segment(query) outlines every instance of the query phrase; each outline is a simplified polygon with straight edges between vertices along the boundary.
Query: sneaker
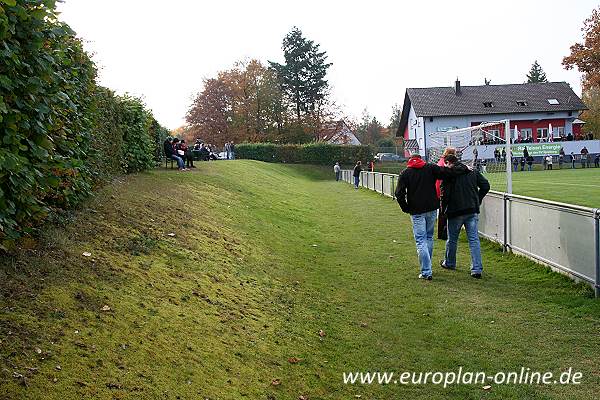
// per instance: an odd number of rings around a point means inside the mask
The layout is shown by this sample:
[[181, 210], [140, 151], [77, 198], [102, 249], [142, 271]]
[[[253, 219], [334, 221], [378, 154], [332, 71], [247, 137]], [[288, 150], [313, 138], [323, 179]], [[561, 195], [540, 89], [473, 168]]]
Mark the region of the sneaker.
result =
[[432, 275], [424, 276], [423, 274], [419, 274], [418, 278], [420, 279], [427, 280], [431, 281], [432, 279]]
[[450, 270], [456, 270], [456, 267], [452, 267], [448, 266], [445, 264], [445, 260], [441, 260], [440, 262], [440, 266], [445, 269]]
[[482, 278], [482, 274], [480, 273], [471, 273], [471, 277], [475, 278], [476, 279], [480, 279]]

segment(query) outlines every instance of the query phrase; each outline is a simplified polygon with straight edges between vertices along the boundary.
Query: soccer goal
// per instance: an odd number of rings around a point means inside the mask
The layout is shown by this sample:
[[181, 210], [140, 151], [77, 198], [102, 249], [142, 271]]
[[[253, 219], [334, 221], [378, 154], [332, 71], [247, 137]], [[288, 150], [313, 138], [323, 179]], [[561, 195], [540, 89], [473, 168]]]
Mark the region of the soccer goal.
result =
[[515, 166], [519, 169], [523, 167], [525, 160], [513, 160], [510, 148], [510, 140], [505, 140], [506, 136], [511, 139], [510, 120], [502, 120], [482, 123], [479, 125], [466, 128], [445, 130], [428, 134], [426, 146], [429, 161], [436, 163], [442, 156], [446, 148], [456, 148], [457, 156], [462, 162], [484, 174], [490, 183], [493, 190], [512, 193], [512, 171]]

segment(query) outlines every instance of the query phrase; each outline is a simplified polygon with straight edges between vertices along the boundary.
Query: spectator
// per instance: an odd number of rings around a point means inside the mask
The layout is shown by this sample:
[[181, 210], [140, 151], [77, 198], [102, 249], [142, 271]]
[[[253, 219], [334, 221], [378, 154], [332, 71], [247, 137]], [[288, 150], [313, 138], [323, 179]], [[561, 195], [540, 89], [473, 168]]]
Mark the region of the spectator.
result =
[[528, 171], [532, 172], [532, 165], [534, 160], [533, 156], [529, 155], [527, 158]]
[[546, 156], [541, 157], [543, 158], [543, 166], [544, 170], [547, 170], [547, 160]]
[[553, 159], [551, 155], [547, 155], [546, 158], [547, 170], [552, 170], [553, 164]]
[[526, 159], [529, 155], [529, 153], [526, 145], [525, 147], [524, 145], [523, 156]]
[[478, 222], [481, 202], [490, 189], [489, 183], [478, 171], [471, 171], [454, 156], [447, 156], [446, 160], [447, 166], [462, 173], [453, 179], [444, 181], [442, 185], [443, 211], [448, 216], [448, 239], [446, 243], [446, 250], [445, 259], [440, 262], [441, 267], [452, 270], [456, 270], [456, 255], [458, 239], [462, 226], [464, 226], [469, 244], [471, 256], [471, 276], [478, 279], [482, 277], [483, 268], [478, 231]]
[[336, 179], [336, 181], [339, 181], [340, 180], [341, 172], [341, 168], [339, 164], [339, 162], [336, 162], [334, 166], [334, 170]]
[[575, 169], [575, 157], [574, 152], [571, 152], [570, 157], [571, 155], [571, 159], [572, 169]]
[[354, 183], [355, 189], [359, 189], [360, 177], [362, 171], [362, 167], [360, 159], [356, 164], [354, 168], [353, 173]]
[[230, 158], [230, 143], [228, 142], [226, 142], [224, 146], [224, 151], [226, 154], [226, 159], [229, 160]]
[[595, 158], [594, 159], [595, 168], [596, 168], [600, 167], [600, 154], [596, 154]]
[[514, 172], [517, 172], [518, 168], [519, 162], [518, 158], [514, 157], [513, 157], [512, 161], [514, 170]]
[[231, 160], [235, 160], [235, 145], [233, 141], [231, 141], [230, 144], [230, 150]]
[[187, 145], [185, 141], [185, 140], [182, 139], [179, 144], [179, 149], [184, 152], [183, 153], [183, 157], [182, 157], [185, 161], [187, 169], [188, 168], [196, 168], [193, 164], [193, 156], [192, 152]]
[[413, 230], [420, 266], [419, 279], [432, 280], [431, 260], [433, 252], [433, 238], [435, 221], [439, 204], [435, 188], [436, 179], [445, 179], [465, 173], [460, 170], [453, 170], [433, 164], [429, 164], [422, 160], [420, 154], [414, 154], [409, 160], [406, 168], [400, 176], [395, 194], [397, 200], [403, 212], [411, 214]]
[[571, 133], [570, 132], [567, 136], [567, 141], [573, 141], [573, 134]]
[[178, 169], [181, 171], [185, 170], [184, 162], [183, 162], [182, 158], [178, 156], [175, 152], [175, 150], [173, 144], [174, 141], [172, 137], [169, 137], [164, 141], [163, 146], [164, 152], [167, 159], [176, 161], [178, 165]]
[[474, 147], [473, 152], [472, 150], [474, 161], [476, 162], [478, 159], [478, 151], [476, 147]]
[[502, 161], [504, 161], [505, 163], [506, 159], [506, 152], [505, 148], [502, 148], [502, 153], [501, 151], [502, 157]]
[[525, 157], [523, 157], [520, 159], [520, 163], [521, 167], [520, 170], [522, 171], [526, 170], [525, 169], [526, 160]]
[[494, 150], [494, 157], [496, 162], [500, 162], [501, 156], [500, 150], [497, 146]]
[[588, 149], [584, 146], [581, 150], [580, 152], [581, 156], [581, 160], [582, 168], [586, 168], [586, 163], [588, 168], [589, 166], [588, 155], [589, 153]]

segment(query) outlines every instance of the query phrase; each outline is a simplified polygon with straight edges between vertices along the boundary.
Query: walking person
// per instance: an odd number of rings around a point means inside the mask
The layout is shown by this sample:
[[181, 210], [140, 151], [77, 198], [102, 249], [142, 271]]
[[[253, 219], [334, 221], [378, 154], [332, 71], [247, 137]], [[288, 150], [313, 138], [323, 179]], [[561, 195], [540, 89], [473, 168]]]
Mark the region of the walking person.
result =
[[360, 159], [356, 164], [353, 171], [354, 185], [355, 189], [359, 189], [360, 177], [362, 170], [362, 165]]
[[456, 270], [456, 255], [459, 233], [464, 225], [471, 254], [471, 276], [478, 279], [482, 277], [483, 268], [478, 231], [478, 222], [481, 202], [490, 189], [490, 185], [486, 178], [477, 171], [471, 171], [454, 156], [451, 155], [445, 158], [447, 166], [462, 173], [442, 183], [443, 210], [448, 218], [448, 239], [446, 243], [445, 259], [440, 262], [441, 267], [452, 270]]
[[339, 162], [336, 162], [334, 166], [334, 170], [336, 179], [336, 181], [339, 181], [340, 180], [341, 172], [341, 168], [339, 164]]
[[575, 157], [574, 152], [571, 152], [570, 157], [571, 155], [571, 159], [572, 169], [575, 169]]
[[400, 176], [395, 195], [402, 211], [411, 215], [414, 237], [420, 265], [419, 279], [432, 280], [431, 260], [433, 252], [433, 239], [435, 222], [439, 205], [435, 184], [437, 179], [447, 179], [464, 172], [458, 170], [454, 170], [425, 162], [418, 153], [409, 158], [406, 168]]

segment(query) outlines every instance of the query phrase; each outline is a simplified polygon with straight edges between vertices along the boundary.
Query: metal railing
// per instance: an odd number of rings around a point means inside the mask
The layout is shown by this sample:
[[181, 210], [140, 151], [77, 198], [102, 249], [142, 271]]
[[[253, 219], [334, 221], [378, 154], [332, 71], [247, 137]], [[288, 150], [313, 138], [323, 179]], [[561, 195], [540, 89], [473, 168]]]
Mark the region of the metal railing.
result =
[[[600, 209], [596, 209], [523, 196], [492, 191], [484, 198], [479, 219], [479, 232], [482, 237], [501, 244], [505, 250], [520, 254], [550, 267], [573, 278], [587, 282], [594, 288], [596, 297], [600, 297]], [[359, 186], [376, 191], [393, 199], [399, 175], [362, 171]], [[342, 181], [354, 184], [352, 170], [342, 170]]]

